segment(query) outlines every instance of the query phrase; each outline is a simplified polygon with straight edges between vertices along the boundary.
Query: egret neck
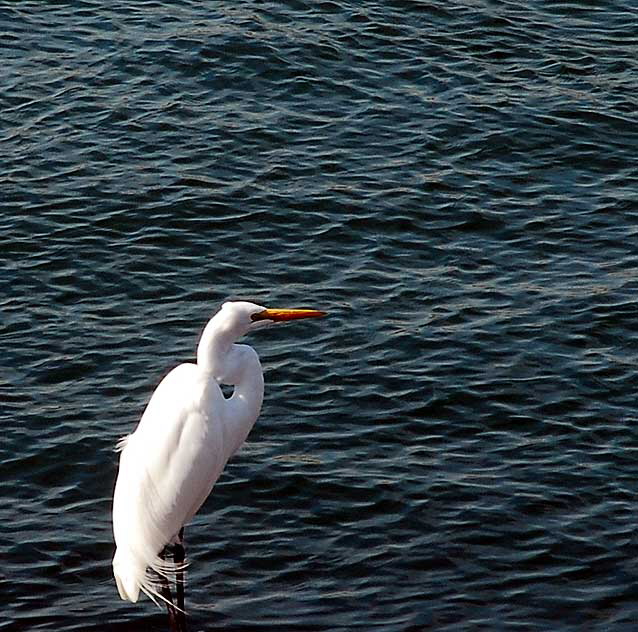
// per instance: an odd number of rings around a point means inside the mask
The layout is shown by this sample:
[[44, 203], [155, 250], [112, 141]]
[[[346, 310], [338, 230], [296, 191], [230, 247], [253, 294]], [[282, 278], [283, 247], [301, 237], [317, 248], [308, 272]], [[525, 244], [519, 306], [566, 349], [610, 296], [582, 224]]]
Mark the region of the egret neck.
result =
[[197, 351], [197, 365], [208, 380], [213, 380], [218, 384], [230, 385], [234, 387], [233, 394], [225, 403], [225, 412], [224, 419], [227, 426], [225, 434], [229, 442], [227, 458], [236, 452], [243, 443], [252, 428], [259, 413], [263, 401], [264, 385], [262, 368], [257, 354], [250, 346], [235, 344], [236, 340], [248, 332], [249, 327], [234, 323], [223, 317], [224, 312], [220, 311], [205, 327]]

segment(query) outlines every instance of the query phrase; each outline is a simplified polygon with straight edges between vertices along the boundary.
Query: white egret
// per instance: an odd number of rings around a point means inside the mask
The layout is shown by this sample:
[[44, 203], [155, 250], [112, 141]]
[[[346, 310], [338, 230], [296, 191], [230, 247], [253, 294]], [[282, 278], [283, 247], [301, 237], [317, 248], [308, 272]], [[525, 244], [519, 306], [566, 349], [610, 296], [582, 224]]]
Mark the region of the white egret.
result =
[[[256, 421], [262, 404], [264, 387], [263, 375], [258, 355], [250, 346], [235, 344], [241, 336], [266, 324], [304, 318], [325, 316], [323, 311], [300, 309], [267, 309], [251, 302], [225, 302], [204, 328], [197, 350], [197, 363], [181, 364], [169, 372], [155, 390], [135, 431], [117, 444], [121, 451], [119, 471], [113, 498], [113, 528], [116, 550], [113, 560], [113, 571], [121, 599], [137, 602], [141, 590], [157, 603], [157, 598], [166, 602], [173, 629], [181, 629], [184, 624], [182, 571], [184, 567], [181, 540], [183, 526], [190, 521], [208, 496], [230, 457], [240, 448]], [[172, 576], [176, 578], [177, 608], [172, 601], [167, 579]], [[163, 558], [168, 545], [176, 547], [173, 562]], [[235, 386], [231, 397], [226, 398], [220, 389], [222, 384]]]

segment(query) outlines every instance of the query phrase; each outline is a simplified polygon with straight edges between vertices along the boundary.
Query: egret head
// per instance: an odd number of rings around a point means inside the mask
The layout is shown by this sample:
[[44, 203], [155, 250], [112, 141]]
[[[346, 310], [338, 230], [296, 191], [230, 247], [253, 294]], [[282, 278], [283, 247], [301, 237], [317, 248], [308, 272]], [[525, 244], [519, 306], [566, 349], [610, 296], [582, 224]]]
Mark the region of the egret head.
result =
[[270, 324], [303, 318], [320, 317], [326, 315], [318, 310], [298, 309], [270, 309], [247, 301], [230, 301], [223, 304], [220, 310], [213, 316], [204, 329], [197, 350], [197, 364], [203, 369], [213, 371], [220, 382], [231, 383], [230, 379], [234, 379], [235, 369], [228, 365], [228, 354], [235, 342], [243, 336], [253, 330]]

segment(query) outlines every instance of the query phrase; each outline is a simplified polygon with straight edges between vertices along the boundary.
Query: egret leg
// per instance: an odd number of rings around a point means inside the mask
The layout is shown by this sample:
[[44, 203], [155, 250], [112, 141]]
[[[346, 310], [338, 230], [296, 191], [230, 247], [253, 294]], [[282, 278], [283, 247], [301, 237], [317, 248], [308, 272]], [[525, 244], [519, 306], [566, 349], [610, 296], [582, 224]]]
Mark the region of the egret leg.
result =
[[177, 567], [176, 574], [176, 596], [177, 600], [178, 614], [182, 620], [184, 631], [186, 628], [186, 621], [184, 605], [184, 572], [182, 568], [185, 558], [184, 537], [184, 530], [183, 526], [178, 535], [178, 540], [174, 547], [173, 553], [174, 561]]
[[[159, 574], [160, 582], [160, 593], [166, 601], [165, 603], [167, 611], [170, 629], [171, 632], [186, 632], [185, 623], [185, 619], [183, 619], [183, 614], [176, 609], [174, 605], [169, 584], [167, 578]], [[165, 548], [159, 556], [164, 559], [168, 550]]]
[[171, 632], [182, 632], [178, 619], [178, 612], [173, 605], [171, 593], [167, 579], [160, 575], [160, 593], [166, 601], [166, 605], [170, 628]]

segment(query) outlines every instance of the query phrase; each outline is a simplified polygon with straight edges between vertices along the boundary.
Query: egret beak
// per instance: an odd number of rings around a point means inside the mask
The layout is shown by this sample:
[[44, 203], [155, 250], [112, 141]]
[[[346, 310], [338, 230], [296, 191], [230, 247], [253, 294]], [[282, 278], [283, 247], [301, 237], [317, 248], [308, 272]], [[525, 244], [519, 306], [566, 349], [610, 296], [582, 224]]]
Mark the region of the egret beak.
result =
[[251, 321], [270, 320], [276, 322], [284, 322], [298, 319], [323, 317], [327, 314], [323, 311], [308, 309], [266, 309], [251, 316]]

